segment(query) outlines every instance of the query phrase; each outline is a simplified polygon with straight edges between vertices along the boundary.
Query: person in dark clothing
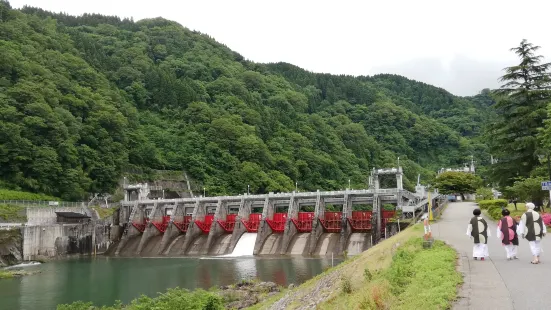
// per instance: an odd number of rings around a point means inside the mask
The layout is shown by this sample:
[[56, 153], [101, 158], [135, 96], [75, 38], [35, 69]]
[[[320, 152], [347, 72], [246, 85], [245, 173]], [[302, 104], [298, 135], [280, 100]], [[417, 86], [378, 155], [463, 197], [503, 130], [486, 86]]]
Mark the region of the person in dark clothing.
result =
[[505, 248], [508, 260], [517, 259], [518, 239], [518, 235], [516, 231], [518, 223], [510, 216], [510, 211], [505, 208], [502, 212], [502, 219], [498, 222], [497, 233], [498, 238], [501, 238], [502, 244]]
[[533, 255], [533, 260], [530, 262], [533, 264], [540, 264], [541, 240], [545, 237], [547, 232], [546, 227], [543, 222], [540, 214], [535, 211], [535, 205], [530, 202], [526, 204], [527, 212], [522, 215], [521, 220], [519, 224], [519, 229], [518, 233], [524, 238], [529, 241], [530, 248]]
[[473, 252], [473, 257], [476, 261], [479, 257], [482, 260], [489, 256], [487, 244], [487, 239], [491, 236], [489, 231], [487, 222], [481, 217], [481, 213], [480, 209], [475, 209], [473, 212], [473, 216], [468, 224], [467, 235], [471, 236], [472, 240], [474, 241]]

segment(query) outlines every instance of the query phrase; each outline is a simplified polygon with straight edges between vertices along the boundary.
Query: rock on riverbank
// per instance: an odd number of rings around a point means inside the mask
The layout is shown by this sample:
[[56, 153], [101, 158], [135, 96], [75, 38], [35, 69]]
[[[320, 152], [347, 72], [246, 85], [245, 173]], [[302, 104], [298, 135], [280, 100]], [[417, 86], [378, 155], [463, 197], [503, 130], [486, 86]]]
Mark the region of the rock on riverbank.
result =
[[243, 309], [256, 304], [263, 300], [280, 292], [283, 288], [272, 282], [261, 282], [245, 280], [236, 284], [227, 286], [221, 286], [219, 289], [219, 295], [224, 299], [226, 308], [229, 309]]
[[14, 229], [0, 230], [0, 267], [2, 267], [19, 264], [22, 260], [22, 250], [23, 242], [21, 233], [20, 229], [16, 228]]

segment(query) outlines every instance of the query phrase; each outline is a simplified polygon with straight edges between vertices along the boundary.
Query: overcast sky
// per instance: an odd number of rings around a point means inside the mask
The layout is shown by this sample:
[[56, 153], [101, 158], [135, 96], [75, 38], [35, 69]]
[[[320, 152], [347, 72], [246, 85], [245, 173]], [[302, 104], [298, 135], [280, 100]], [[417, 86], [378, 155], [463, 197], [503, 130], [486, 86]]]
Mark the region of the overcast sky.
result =
[[148, 1], [122, 0], [8, 0], [15, 9], [27, 4], [52, 11], [72, 14], [95, 13], [140, 19], [160, 16], [178, 22], [184, 26], [208, 34], [248, 59], [258, 62], [288, 62], [311, 71], [339, 74], [368, 75], [379, 73], [394, 73], [442, 87], [457, 95], [472, 95], [484, 88], [496, 88], [502, 68], [516, 63], [516, 58], [508, 49], [518, 45], [523, 38], [542, 47], [541, 54], [547, 56], [551, 48], [551, 37], [548, 32], [551, 1], [547, 0], [385, 0], [335, 0], [331, 1], [289, 0], [268, 1], [256, 0], [189, 0], [172, 1], [162, 0]]

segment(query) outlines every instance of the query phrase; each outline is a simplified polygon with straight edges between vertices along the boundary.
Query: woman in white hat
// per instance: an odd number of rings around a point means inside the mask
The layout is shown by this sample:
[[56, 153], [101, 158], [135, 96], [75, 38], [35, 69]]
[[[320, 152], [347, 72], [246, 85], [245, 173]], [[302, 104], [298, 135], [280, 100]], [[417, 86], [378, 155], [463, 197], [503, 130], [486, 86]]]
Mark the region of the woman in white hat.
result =
[[540, 243], [542, 239], [546, 234], [546, 227], [543, 223], [542, 218], [538, 212], [534, 211], [535, 205], [530, 202], [526, 204], [527, 211], [522, 215], [520, 223], [519, 222], [518, 232], [521, 236], [529, 241], [530, 248], [533, 255], [533, 260], [530, 262], [533, 264], [537, 264], [541, 261], [539, 259], [541, 251], [541, 245]]

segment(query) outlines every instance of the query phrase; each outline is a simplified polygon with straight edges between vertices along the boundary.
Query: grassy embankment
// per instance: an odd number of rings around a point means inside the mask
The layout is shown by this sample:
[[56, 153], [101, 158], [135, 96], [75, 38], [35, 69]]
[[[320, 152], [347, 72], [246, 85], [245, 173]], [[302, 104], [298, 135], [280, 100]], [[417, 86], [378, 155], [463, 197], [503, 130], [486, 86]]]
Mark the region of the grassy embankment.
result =
[[281, 296], [274, 297], [248, 309], [267, 309], [276, 303], [278, 307], [289, 309], [298, 308], [306, 304], [317, 303], [317, 309], [442, 309], [449, 308], [457, 293], [457, 287], [462, 281], [461, 275], [456, 269], [457, 253], [441, 241], [435, 241], [432, 249], [422, 249], [422, 225], [416, 225], [377, 245], [371, 249], [323, 273]]
[[[25, 208], [14, 204], [9, 203], [10, 200], [35, 201], [44, 201], [47, 207], [47, 201], [59, 201], [59, 198], [54, 197], [42, 194], [32, 193], [13, 190], [3, 189], [0, 188], [0, 222], [8, 222], [19, 223], [27, 221], [25, 212]], [[3, 201], [8, 201], [7, 203], [3, 203]]]
[[23, 223], [27, 221], [26, 215], [25, 208], [20, 206], [7, 204], [0, 204], [0, 222], [17, 223]]
[[60, 199], [55, 197], [41, 194], [19, 191], [4, 189], [0, 189], [0, 200], [14, 200], [37, 201], [59, 201]]
[[103, 219], [107, 217], [112, 215], [117, 209], [118, 208], [102, 208], [98, 206], [93, 206], [95, 207], [90, 207], [98, 213], [100, 219]]
[[28, 275], [32, 275], [37, 273], [39, 272], [32, 272], [21, 270], [0, 270], [0, 279], [9, 279]]

